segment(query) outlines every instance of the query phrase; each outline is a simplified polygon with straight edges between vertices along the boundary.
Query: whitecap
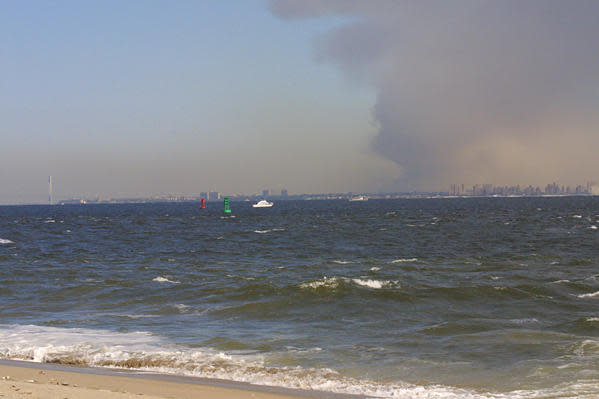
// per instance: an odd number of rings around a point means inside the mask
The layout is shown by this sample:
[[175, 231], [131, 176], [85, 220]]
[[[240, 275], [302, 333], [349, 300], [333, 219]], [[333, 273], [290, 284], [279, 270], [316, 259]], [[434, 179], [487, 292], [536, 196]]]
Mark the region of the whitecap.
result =
[[339, 285], [339, 281], [337, 278], [331, 277], [326, 277], [326, 275], [323, 279], [304, 283], [300, 284], [299, 288], [308, 289], [317, 289], [322, 287], [333, 288], [337, 288]]
[[355, 278], [351, 281], [355, 283], [355, 284], [373, 289], [381, 289], [383, 288], [397, 285], [397, 281], [381, 280], [363, 279]]
[[371, 267], [370, 270], [373, 271], [378, 271], [382, 268], [378, 267]]
[[55, 223], [55, 220], [53, 219], [48, 219], [43, 222], [45, 223]]
[[558, 280], [551, 282], [551, 284], [568, 283], [571, 281], [566, 279], [560, 279], [562, 280]]
[[332, 263], [341, 264], [349, 264], [354, 262], [351, 261], [335, 260], [333, 260]]
[[13, 241], [6, 239], [0, 238], [0, 244], [10, 244], [14, 243]]
[[581, 294], [582, 295], [577, 295], [578, 298], [591, 298], [598, 297], [599, 295], [599, 291], [597, 291], [593, 293]]
[[572, 217], [574, 218], [581, 219], [582, 217], [582, 215], [573, 215]]
[[184, 304], [176, 304], [173, 306], [181, 312], [181, 313], [185, 313], [188, 312], [189, 306]]
[[161, 316], [155, 315], [147, 315], [129, 314], [115, 314], [115, 316], [125, 317], [133, 319], [150, 318], [156, 318]]
[[415, 258], [398, 258], [400, 259], [396, 259], [389, 262], [390, 263], [394, 264], [395, 263], [414, 262], [415, 262], [419, 259]]
[[179, 284], [181, 282], [177, 281], [173, 281], [161, 276], [159, 276], [155, 278], [151, 281], [159, 282], [162, 282], [175, 284]]
[[520, 319], [510, 319], [509, 322], [511, 323], [520, 325], [525, 324], [534, 323], [538, 323], [538, 319], [534, 318], [524, 318]]
[[270, 232], [273, 230], [268, 229], [266, 230], [255, 230], [252, 232], [259, 234], [265, 234]]
[[599, 317], [587, 317], [585, 320], [588, 322], [599, 322]]
[[595, 225], [591, 225], [589, 228], [589, 229], [596, 230], [597, 230], [598, 227]]

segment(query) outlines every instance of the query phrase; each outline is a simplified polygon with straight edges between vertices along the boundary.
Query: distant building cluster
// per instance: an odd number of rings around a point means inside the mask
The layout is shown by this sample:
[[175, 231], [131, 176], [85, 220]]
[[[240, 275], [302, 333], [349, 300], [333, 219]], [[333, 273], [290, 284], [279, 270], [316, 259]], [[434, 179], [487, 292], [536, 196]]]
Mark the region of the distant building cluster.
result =
[[471, 187], [465, 187], [464, 184], [452, 184], [447, 195], [454, 196], [530, 196], [553, 195], [589, 195], [593, 193], [593, 185], [589, 182], [585, 185], [578, 185], [574, 187], [562, 185], [555, 183], [548, 184], [543, 188], [531, 185], [523, 187], [519, 185], [513, 186], [496, 186], [492, 184], [477, 184]]
[[[546, 196], [573, 195], [599, 195], [599, 186], [589, 182], [584, 185], [568, 186], [555, 183], [548, 184], [543, 188], [531, 185], [525, 186], [501, 186], [490, 184], [476, 184], [472, 186], [467, 186], [463, 184], [450, 184], [449, 191], [429, 192], [363, 193], [342, 193], [296, 194], [290, 195], [287, 189], [281, 189], [279, 193], [269, 189], [264, 189], [254, 194], [230, 194], [224, 195], [217, 191], [201, 191], [199, 196], [185, 196], [165, 194], [146, 198], [113, 198], [98, 196], [94, 199], [76, 198], [57, 202], [63, 205], [79, 205], [99, 203], [133, 203], [156, 202], [194, 202], [203, 199], [207, 201], [221, 201], [226, 197], [234, 201], [255, 201], [264, 199], [279, 200], [357, 200], [355, 198], [372, 199], [421, 198], [468, 197]], [[51, 178], [49, 178], [49, 203], [53, 204]]]

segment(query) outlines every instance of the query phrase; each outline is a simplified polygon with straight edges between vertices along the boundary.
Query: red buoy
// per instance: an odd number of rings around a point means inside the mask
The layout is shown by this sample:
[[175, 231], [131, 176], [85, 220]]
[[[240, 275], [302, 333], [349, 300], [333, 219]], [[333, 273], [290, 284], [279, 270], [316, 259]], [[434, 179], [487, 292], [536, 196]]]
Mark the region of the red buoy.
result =
[[200, 209], [206, 209], [206, 207], [205, 198], [201, 198], [201, 204]]

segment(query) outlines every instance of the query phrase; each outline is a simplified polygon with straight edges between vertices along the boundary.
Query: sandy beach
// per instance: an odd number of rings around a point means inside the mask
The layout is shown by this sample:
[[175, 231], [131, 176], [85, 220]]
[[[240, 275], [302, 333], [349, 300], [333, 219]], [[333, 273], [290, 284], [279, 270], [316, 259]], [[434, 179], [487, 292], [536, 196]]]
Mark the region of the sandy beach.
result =
[[261, 391], [259, 387], [248, 386], [247, 389], [218, 386], [193, 382], [167, 380], [168, 377], [141, 375], [116, 375], [112, 373], [99, 372], [94, 369], [87, 370], [74, 368], [69, 370], [55, 369], [51, 366], [17, 362], [0, 363], [0, 398], [78, 399], [114, 399], [137, 398], [157, 399], [168, 398], [196, 398], [219, 399], [229, 398], [274, 399], [312, 398], [323, 397], [316, 392], [313, 397], [309, 392], [295, 394]]

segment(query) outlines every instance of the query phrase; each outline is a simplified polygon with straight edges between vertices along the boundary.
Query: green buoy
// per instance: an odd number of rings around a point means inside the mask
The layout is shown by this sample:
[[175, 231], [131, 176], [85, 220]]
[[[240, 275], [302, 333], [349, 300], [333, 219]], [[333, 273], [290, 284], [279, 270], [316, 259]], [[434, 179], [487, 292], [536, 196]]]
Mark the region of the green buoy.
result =
[[230, 205], [229, 203], [229, 199], [230, 198], [226, 197], [224, 199], [224, 213], [229, 214], [231, 213]]

